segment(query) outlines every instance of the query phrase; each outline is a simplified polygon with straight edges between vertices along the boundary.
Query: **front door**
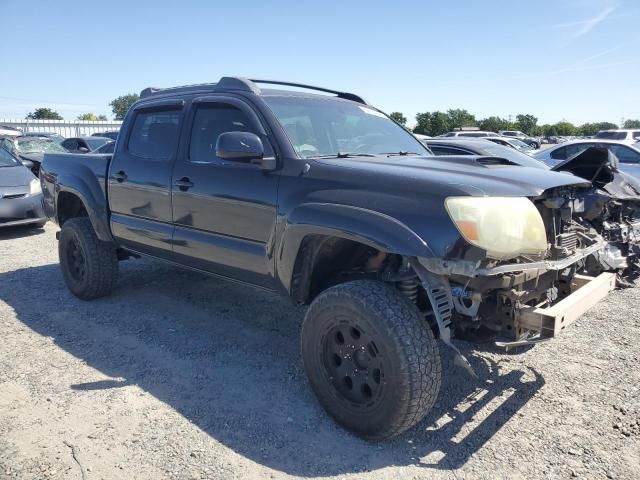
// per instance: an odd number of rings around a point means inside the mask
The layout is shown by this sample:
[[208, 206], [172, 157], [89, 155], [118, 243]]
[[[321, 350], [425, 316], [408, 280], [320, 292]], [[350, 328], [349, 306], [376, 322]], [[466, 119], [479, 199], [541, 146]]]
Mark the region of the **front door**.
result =
[[218, 136], [225, 132], [238, 131], [253, 132], [262, 138], [266, 155], [274, 155], [267, 136], [255, 112], [239, 98], [214, 96], [194, 100], [189, 116], [190, 134], [186, 135], [173, 171], [173, 183], [174, 253], [178, 261], [209, 272], [267, 287], [273, 287], [273, 246], [276, 217], [276, 205], [279, 174], [261, 170], [260, 166], [245, 162], [223, 160], [216, 156], [216, 144]]
[[171, 201], [171, 176], [177, 150], [183, 102], [174, 100], [140, 106], [133, 113], [133, 118], [124, 123], [130, 126], [118, 142], [108, 174], [108, 194], [111, 213], [111, 227], [114, 235], [122, 245], [136, 251], [164, 258], [170, 258], [172, 249], [171, 243], [173, 231]]

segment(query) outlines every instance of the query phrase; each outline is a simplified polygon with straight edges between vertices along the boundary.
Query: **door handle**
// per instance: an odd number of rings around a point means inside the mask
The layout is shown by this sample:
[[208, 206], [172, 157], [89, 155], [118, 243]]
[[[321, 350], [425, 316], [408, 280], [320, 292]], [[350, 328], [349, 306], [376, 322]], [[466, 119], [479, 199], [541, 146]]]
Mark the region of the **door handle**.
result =
[[120, 183], [124, 182], [127, 178], [127, 176], [125, 172], [123, 171], [119, 171], [113, 175], [113, 178], [119, 183]]
[[193, 185], [193, 184], [188, 177], [183, 177], [180, 179], [175, 181], [175, 186], [179, 187], [180, 191], [185, 191], [194, 186]]

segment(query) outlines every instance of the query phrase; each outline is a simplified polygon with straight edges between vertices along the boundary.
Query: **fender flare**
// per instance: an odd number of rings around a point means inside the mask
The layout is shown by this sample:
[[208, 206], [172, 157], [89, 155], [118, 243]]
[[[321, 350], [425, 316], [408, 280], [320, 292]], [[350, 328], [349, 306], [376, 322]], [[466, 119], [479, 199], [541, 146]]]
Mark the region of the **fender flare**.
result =
[[281, 286], [290, 294], [296, 261], [303, 241], [308, 235], [323, 235], [355, 241], [379, 250], [411, 257], [433, 257], [434, 253], [428, 244], [406, 225], [398, 220], [383, 213], [360, 207], [326, 203], [306, 203], [295, 208], [288, 216], [280, 240], [276, 258], [276, 271]]
[[101, 241], [110, 242], [114, 241], [109, 226], [107, 202], [106, 196], [94, 172], [86, 167], [86, 175], [82, 175], [83, 171], [82, 168], [72, 174], [66, 173], [59, 173], [56, 184], [56, 204], [55, 208], [56, 216], [56, 221], [60, 224], [58, 205], [59, 195], [64, 192], [72, 194], [79, 198], [83, 204], [97, 236]]

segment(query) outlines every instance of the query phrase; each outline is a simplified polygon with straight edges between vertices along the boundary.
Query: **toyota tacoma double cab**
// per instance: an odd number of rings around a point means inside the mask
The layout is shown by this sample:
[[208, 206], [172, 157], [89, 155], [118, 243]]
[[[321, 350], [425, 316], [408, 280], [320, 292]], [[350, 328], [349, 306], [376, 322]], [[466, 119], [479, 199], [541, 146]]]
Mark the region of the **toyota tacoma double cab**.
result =
[[581, 193], [593, 188], [591, 183], [574, 175], [514, 165], [506, 159], [488, 156], [433, 157], [416, 138], [358, 95], [293, 83], [225, 77], [217, 83], [164, 89], [147, 88], [126, 115], [113, 155], [46, 154], [40, 175], [47, 215], [60, 226], [58, 251], [64, 280], [74, 296], [88, 300], [109, 294], [116, 284], [119, 261], [143, 255], [286, 295], [297, 304], [309, 304], [301, 330], [302, 358], [312, 388], [328, 413], [349, 430], [368, 439], [390, 438], [413, 426], [429, 412], [438, 395], [442, 374], [438, 341], [456, 350], [451, 338], [483, 331], [505, 348], [553, 338], [615, 287], [615, 273], [604, 271], [596, 276], [583, 275], [587, 261], [608, 245], [597, 231], [575, 223], [573, 215], [585, 209]]

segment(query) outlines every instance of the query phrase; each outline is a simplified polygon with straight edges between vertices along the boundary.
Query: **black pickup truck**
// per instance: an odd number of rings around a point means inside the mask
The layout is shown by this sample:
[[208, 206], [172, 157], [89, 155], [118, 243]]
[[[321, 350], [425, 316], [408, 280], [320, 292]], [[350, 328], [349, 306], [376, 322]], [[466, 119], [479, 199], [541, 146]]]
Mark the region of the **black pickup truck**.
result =
[[113, 155], [46, 155], [40, 173], [47, 215], [59, 224], [59, 258], [68, 289], [83, 300], [108, 295], [116, 284], [119, 260], [146, 255], [253, 286], [280, 292], [299, 304], [310, 304], [301, 330], [302, 357], [311, 385], [326, 410], [341, 424], [365, 438], [387, 438], [414, 426], [431, 409], [440, 388], [441, 367], [436, 337], [452, 348], [451, 337], [483, 332], [505, 347], [534, 343], [556, 335], [615, 287], [615, 273], [582, 276], [587, 260], [607, 246], [599, 232], [579, 226], [573, 215], [582, 209], [581, 192], [591, 189], [591, 183], [573, 175], [519, 166], [496, 156], [430, 157], [421, 143], [387, 116], [354, 94], [296, 84], [225, 77], [216, 84], [144, 90], [125, 118]]

